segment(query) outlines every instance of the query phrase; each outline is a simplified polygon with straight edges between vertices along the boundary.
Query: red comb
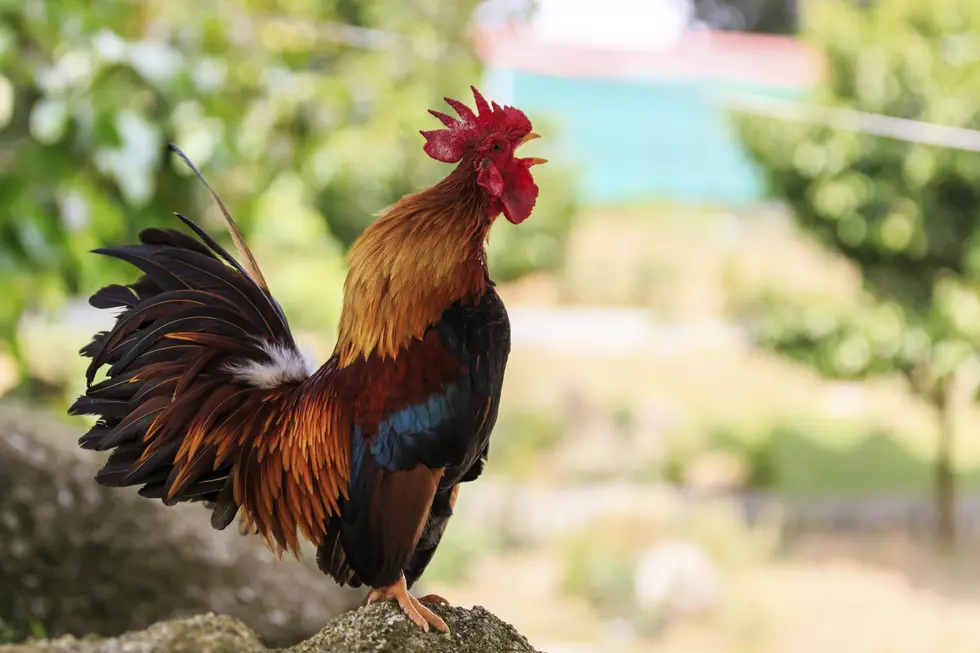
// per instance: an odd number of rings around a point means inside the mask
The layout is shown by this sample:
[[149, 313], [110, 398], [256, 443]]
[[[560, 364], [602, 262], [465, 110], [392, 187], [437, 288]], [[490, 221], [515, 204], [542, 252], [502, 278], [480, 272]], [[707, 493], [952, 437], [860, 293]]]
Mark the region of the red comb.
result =
[[476, 113], [460, 101], [449, 98], [444, 99], [459, 114], [459, 119], [435, 110], [428, 111], [448, 128], [419, 132], [427, 139], [423, 150], [431, 157], [441, 162], [452, 163], [460, 161], [464, 155], [468, 145], [481, 140], [491, 134], [497, 133], [512, 139], [519, 139], [531, 131], [532, 127], [530, 121], [522, 111], [512, 107], [501, 107], [495, 103], [489, 104], [475, 87], [471, 87], [477, 109]]

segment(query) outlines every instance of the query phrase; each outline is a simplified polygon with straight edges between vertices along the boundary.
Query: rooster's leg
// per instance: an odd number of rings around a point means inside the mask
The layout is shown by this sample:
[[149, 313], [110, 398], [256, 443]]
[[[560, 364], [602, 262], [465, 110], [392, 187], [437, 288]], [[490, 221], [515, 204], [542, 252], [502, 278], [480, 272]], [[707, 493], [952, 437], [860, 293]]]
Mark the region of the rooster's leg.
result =
[[405, 614], [410, 619], [424, 631], [428, 632], [430, 625], [437, 630], [444, 633], [448, 633], [449, 629], [446, 623], [440, 617], [424, 606], [414, 597], [409, 592], [403, 575], [399, 580], [389, 586], [372, 589], [366, 599], [366, 605], [382, 601], [391, 600], [396, 601]]
[[448, 600], [437, 594], [429, 594], [418, 599], [419, 603], [431, 603], [449, 606], [451, 604]]

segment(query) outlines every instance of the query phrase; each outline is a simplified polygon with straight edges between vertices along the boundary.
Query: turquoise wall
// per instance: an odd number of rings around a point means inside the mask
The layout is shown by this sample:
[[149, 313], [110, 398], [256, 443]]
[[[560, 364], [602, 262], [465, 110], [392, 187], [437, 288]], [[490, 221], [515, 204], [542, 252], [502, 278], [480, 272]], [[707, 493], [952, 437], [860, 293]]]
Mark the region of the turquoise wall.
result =
[[537, 123], [559, 130], [557, 142], [553, 142], [551, 159], [560, 159], [580, 169], [585, 199], [595, 202], [625, 202], [643, 200], [658, 200], [692, 204], [742, 204], [756, 201], [764, 197], [763, 182], [742, 149], [717, 95], [723, 92], [744, 92], [789, 98], [800, 96], [801, 91], [757, 87], [705, 80], [641, 80], [562, 78], [512, 70], [499, 69], [488, 71], [495, 86], [510, 96], [505, 99], [536, 117]]

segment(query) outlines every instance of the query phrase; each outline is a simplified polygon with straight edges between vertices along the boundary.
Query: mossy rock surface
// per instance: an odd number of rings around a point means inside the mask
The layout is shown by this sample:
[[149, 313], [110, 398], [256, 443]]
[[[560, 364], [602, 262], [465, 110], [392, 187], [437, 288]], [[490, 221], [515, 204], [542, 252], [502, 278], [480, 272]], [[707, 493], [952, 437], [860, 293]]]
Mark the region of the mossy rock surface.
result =
[[433, 609], [450, 625], [451, 634], [423, 633], [393, 603], [381, 603], [338, 616], [312, 638], [288, 648], [270, 649], [263, 645], [256, 633], [234, 618], [209, 614], [154, 624], [145, 630], [130, 632], [118, 637], [102, 639], [97, 637], [76, 638], [71, 636], [0, 647], [0, 653], [268, 653], [272, 651], [279, 653], [539, 653], [512, 627], [481, 607], [468, 609], [438, 606]]

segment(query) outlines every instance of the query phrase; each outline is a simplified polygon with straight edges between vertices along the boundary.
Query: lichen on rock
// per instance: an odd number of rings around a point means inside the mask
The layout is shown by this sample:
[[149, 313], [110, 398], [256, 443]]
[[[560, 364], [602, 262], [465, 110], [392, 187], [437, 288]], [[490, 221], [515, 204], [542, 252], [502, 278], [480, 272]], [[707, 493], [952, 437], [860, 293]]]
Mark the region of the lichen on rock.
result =
[[0, 653], [389, 653], [539, 653], [512, 627], [481, 607], [471, 609], [437, 606], [433, 608], [450, 626], [451, 634], [423, 633], [392, 603], [380, 603], [343, 614], [330, 622], [316, 636], [286, 649], [267, 649], [252, 630], [234, 618], [209, 614], [154, 624], [145, 630], [126, 633], [118, 637], [102, 639], [95, 637], [76, 638], [71, 636], [0, 647]]

